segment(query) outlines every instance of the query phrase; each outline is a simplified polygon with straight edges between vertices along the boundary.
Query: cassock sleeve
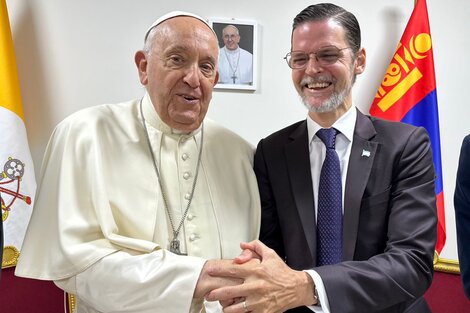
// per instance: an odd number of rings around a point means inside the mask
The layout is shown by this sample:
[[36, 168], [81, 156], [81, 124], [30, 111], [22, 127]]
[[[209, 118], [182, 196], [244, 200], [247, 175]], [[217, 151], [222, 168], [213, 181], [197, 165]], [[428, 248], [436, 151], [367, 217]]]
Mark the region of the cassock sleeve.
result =
[[148, 254], [134, 255], [127, 252], [121, 251], [108, 255], [92, 265], [82, 272], [73, 277], [54, 282], [61, 288], [77, 296], [77, 309], [81, 306], [89, 306], [101, 312], [128, 312], [153, 313], [157, 312], [174, 313], [189, 312], [192, 302], [202, 302], [202, 299], [192, 299], [194, 290], [201, 270], [205, 262], [203, 259], [187, 256], [183, 257], [175, 255], [164, 250], [159, 250]]

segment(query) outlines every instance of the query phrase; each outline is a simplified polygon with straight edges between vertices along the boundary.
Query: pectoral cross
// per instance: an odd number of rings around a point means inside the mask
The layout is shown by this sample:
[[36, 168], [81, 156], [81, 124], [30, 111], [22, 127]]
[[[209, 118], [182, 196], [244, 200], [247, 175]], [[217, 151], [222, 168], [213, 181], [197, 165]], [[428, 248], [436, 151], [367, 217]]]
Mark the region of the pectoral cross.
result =
[[176, 254], [181, 255], [186, 255], [188, 254], [181, 253], [180, 248], [180, 244], [179, 240], [175, 238], [170, 243], [170, 251]]
[[233, 75], [230, 77], [233, 79], [233, 83], [234, 85], [237, 77], [234, 72]]

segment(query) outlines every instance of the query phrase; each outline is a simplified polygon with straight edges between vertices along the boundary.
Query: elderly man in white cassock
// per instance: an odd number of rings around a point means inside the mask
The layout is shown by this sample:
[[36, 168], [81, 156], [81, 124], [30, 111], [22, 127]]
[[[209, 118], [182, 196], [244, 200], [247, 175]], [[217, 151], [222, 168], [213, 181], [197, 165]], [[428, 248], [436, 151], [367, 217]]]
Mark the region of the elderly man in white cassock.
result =
[[218, 46], [216, 35], [202, 18], [187, 12], [172, 12], [158, 19], [146, 32], [144, 49], [134, 55], [141, 83], [146, 87], [146, 93], [141, 99], [118, 104], [107, 104], [82, 110], [68, 117], [55, 128], [46, 150], [43, 163], [41, 185], [16, 272], [17, 276], [54, 281], [60, 288], [76, 295], [77, 312], [166, 312], [222, 312], [219, 303], [204, 301], [204, 295], [217, 286], [240, 283], [237, 279], [211, 278], [207, 271], [212, 265], [223, 266], [240, 253], [239, 243], [257, 238], [260, 224], [260, 205], [256, 179], [252, 169], [253, 147], [237, 135], [205, 118], [213, 88], [217, 81]]
[[239, 46], [239, 44], [241, 37], [238, 28], [233, 25], [228, 25], [223, 28], [222, 34], [224, 45], [219, 51], [219, 84], [238, 84], [253, 85], [253, 55], [249, 52]]

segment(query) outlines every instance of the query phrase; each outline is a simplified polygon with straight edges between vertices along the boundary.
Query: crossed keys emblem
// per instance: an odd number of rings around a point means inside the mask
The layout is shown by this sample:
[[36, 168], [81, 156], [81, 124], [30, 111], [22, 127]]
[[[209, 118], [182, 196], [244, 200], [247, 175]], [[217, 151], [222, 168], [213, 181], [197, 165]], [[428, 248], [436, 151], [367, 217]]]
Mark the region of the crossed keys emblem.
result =
[[[9, 212], [12, 208], [15, 201], [19, 199], [29, 205], [31, 204], [31, 197], [24, 195], [20, 193], [21, 183], [22, 178], [24, 174], [25, 164], [19, 160], [9, 157], [7, 162], [3, 165], [3, 172], [0, 173], [0, 193], [2, 216], [2, 220], [4, 221], [8, 218]], [[9, 201], [7, 204], [7, 198]]]

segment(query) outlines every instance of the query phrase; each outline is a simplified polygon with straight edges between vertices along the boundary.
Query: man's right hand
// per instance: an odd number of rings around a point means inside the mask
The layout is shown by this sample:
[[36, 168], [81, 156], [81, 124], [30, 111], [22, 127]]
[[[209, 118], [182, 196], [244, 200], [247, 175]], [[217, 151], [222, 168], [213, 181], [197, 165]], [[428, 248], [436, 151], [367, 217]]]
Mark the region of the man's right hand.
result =
[[[295, 307], [306, 305], [315, 305], [317, 301], [314, 296], [314, 282], [308, 273], [291, 269], [274, 251], [256, 239], [255, 241], [240, 244], [242, 249], [252, 251], [252, 256], [258, 255], [261, 259], [254, 257], [242, 264], [234, 262], [228, 263], [221, 266], [206, 264], [210, 274], [216, 277], [232, 277], [243, 278], [243, 283], [235, 286], [228, 286], [213, 290], [205, 297], [207, 301], [219, 301], [224, 308], [224, 312], [231, 313], [252, 311], [253, 312], [282, 312]], [[249, 254], [243, 252], [239, 258], [246, 258]]]

